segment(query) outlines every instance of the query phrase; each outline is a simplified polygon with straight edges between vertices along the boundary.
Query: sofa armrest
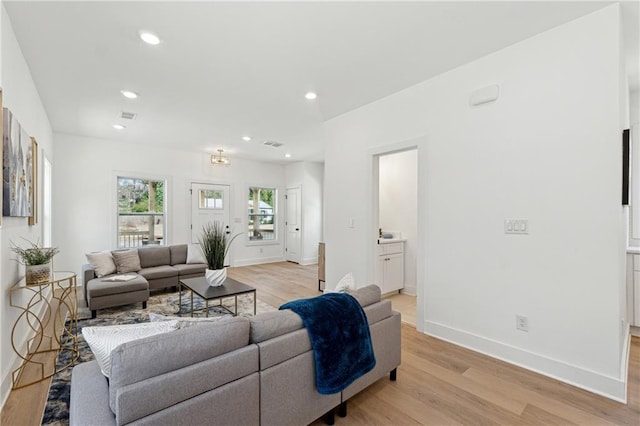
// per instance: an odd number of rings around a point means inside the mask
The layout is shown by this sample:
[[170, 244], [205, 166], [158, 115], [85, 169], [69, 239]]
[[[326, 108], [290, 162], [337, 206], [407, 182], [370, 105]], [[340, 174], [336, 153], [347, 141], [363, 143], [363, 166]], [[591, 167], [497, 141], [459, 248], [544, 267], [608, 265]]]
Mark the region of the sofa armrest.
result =
[[87, 283], [92, 280], [96, 278], [95, 270], [93, 268], [90, 264], [86, 264], [82, 265], [83, 290], [85, 303], [86, 303], [88, 307], [87, 289]]
[[69, 415], [69, 422], [70, 426], [74, 426], [95, 425], [99, 426], [106, 425], [116, 425], [115, 417], [109, 406], [109, 393], [107, 380], [101, 371], [97, 361], [92, 361], [79, 364], [72, 369]]

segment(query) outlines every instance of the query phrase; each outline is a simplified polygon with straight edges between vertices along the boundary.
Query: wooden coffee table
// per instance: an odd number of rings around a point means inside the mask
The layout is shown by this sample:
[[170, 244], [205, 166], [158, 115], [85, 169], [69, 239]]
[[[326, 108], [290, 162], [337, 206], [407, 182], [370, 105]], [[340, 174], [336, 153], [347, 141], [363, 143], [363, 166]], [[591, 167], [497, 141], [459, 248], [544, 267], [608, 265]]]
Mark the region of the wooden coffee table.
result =
[[[256, 313], [256, 289], [248, 285], [242, 283], [230, 278], [226, 279], [221, 286], [214, 287], [209, 285], [204, 277], [183, 279], [179, 281], [179, 308], [178, 313], [181, 313], [182, 307], [182, 286], [191, 290], [191, 302], [190, 311], [192, 318], [194, 313], [193, 302], [193, 293], [205, 300], [205, 314], [208, 318], [209, 310], [209, 301], [219, 299], [221, 304], [218, 305], [236, 317], [238, 313], [238, 295], [249, 293], [253, 293], [254, 309], [254, 316]], [[222, 305], [222, 299], [226, 297], [235, 297], [235, 313]]]

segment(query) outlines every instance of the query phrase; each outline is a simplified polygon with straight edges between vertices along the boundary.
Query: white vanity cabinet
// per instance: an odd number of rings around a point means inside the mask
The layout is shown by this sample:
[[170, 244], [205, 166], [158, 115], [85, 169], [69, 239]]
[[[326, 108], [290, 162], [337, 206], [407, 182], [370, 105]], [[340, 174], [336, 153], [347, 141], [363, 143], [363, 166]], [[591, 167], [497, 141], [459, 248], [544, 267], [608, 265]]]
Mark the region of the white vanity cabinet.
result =
[[396, 240], [392, 242], [382, 242], [385, 240], [379, 240], [381, 241], [377, 246], [376, 275], [376, 283], [381, 289], [382, 294], [400, 290], [404, 287], [404, 240]]

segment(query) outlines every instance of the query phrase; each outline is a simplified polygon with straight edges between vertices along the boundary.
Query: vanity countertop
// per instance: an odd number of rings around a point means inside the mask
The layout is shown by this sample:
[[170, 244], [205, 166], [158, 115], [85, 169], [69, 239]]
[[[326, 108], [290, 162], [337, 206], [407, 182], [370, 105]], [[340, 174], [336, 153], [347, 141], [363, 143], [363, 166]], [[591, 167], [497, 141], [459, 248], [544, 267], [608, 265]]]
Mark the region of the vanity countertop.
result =
[[405, 242], [406, 240], [407, 239], [392, 238], [388, 239], [380, 238], [378, 240], [378, 244], [388, 244], [392, 243]]

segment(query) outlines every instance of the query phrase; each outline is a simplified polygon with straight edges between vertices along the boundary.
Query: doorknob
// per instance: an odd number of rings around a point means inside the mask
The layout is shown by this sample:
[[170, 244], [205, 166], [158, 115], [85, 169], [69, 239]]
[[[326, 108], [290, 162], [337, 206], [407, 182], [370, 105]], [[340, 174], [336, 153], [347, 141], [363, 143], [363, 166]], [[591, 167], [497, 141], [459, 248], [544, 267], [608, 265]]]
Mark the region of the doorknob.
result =
[[298, 231], [301, 229], [297, 228], [294, 230]]

